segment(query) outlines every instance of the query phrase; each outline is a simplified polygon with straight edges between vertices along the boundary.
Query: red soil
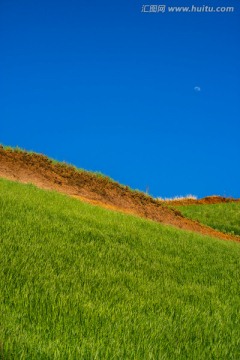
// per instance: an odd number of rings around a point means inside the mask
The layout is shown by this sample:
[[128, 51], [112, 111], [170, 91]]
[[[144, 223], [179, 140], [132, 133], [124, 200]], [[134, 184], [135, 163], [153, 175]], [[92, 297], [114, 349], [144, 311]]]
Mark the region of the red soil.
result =
[[203, 225], [198, 222], [186, 218], [177, 210], [173, 209], [143, 193], [133, 191], [128, 188], [110, 180], [85, 171], [77, 171], [74, 167], [59, 163], [54, 163], [45, 156], [37, 154], [33, 154], [22, 151], [10, 150], [6, 150], [0, 146], [0, 177], [25, 183], [30, 183], [34, 184], [40, 188], [50, 190], [55, 190], [89, 203], [110, 209], [132, 214], [183, 229], [226, 240], [231, 240], [240, 241], [240, 237], [222, 233], [211, 228]]
[[181, 206], [196, 205], [200, 205], [215, 204], [220, 203], [239, 202], [240, 200], [240, 199], [236, 199], [229, 197], [225, 197], [215, 195], [211, 196], [205, 197], [201, 199], [194, 199], [188, 198], [177, 200], [161, 200], [161, 203], [172, 206]]

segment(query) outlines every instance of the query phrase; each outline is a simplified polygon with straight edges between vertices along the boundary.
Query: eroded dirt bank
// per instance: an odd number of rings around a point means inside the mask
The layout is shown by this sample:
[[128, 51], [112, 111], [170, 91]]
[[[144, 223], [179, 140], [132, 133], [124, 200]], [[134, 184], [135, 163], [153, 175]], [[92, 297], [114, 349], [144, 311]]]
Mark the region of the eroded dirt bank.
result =
[[236, 199], [229, 197], [224, 197], [216, 195], [212, 195], [214, 196], [208, 196], [201, 199], [196, 199], [188, 198], [176, 200], [175, 199], [171, 200], [160, 200], [162, 203], [167, 205], [174, 206], [180, 206], [199, 205], [206, 205], [222, 203], [237, 202], [239, 202], [240, 200], [240, 199]]
[[222, 233], [199, 223], [188, 219], [181, 215], [179, 211], [170, 208], [166, 205], [140, 192], [133, 191], [128, 188], [110, 180], [85, 171], [78, 171], [73, 167], [58, 163], [54, 163], [45, 156], [38, 154], [34, 154], [22, 151], [10, 150], [6, 150], [0, 146], [0, 177], [25, 183], [32, 183], [42, 189], [55, 190], [93, 204], [102, 206], [110, 209], [133, 214], [162, 223], [174, 226], [183, 229], [192, 231], [226, 240], [231, 240], [240, 241], [240, 237]]

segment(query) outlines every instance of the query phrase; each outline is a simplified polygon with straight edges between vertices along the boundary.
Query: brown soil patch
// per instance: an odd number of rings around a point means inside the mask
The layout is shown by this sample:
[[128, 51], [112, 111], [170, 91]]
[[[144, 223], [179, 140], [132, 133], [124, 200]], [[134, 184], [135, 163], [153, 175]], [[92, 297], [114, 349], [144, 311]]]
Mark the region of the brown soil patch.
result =
[[177, 210], [173, 209], [143, 193], [137, 192], [110, 180], [85, 171], [78, 171], [73, 167], [58, 163], [54, 163], [45, 156], [37, 154], [28, 153], [23, 151], [7, 150], [0, 146], [0, 177], [25, 183], [31, 183], [43, 189], [51, 190], [55, 190], [60, 192], [90, 203], [94, 205], [98, 205], [110, 209], [132, 214], [183, 229], [226, 240], [231, 240], [240, 241], [240, 237], [222, 233], [211, 228], [203, 225], [198, 222], [186, 218]]
[[214, 195], [212, 196], [208, 196], [201, 199], [194, 199], [188, 198], [177, 200], [160, 200], [161, 203], [172, 206], [179, 206], [198, 205], [202, 205], [224, 203], [235, 202], [239, 202], [240, 200], [240, 199], [236, 199], [231, 197], [225, 197]]

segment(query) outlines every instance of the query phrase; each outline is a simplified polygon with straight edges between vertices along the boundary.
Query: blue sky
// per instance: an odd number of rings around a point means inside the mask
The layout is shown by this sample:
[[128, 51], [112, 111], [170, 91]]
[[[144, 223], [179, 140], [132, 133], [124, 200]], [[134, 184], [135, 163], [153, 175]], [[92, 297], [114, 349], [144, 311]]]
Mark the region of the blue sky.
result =
[[[122, 183], [144, 191], [148, 188], [153, 196], [168, 197], [191, 194], [201, 197], [213, 194], [240, 197], [240, 140], [240, 83], [240, 20], [239, 1], [166, 0], [159, 2], [122, 1], [48, 0], [35, 1], [31, 0], [0, 0], [0, 93], [1, 97], [0, 116], [0, 142], [7, 145], [16, 146], [42, 153], [54, 158], [72, 163], [79, 167], [104, 173]], [[141, 13], [142, 4], [165, 4], [169, 6], [207, 5], [212, 6], [235, 6], [235, 12], [228, 13]], [[201, 91], [195, 91], [194, 87], [200, 87]]]

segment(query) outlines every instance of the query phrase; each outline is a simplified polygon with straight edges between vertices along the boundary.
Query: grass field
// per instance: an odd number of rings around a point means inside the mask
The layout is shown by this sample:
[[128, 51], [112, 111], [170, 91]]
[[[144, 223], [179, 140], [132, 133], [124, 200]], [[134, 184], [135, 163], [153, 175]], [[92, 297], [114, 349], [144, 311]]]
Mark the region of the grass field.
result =
[[201, 205], [179, 206], [178, 208], [184, 216], [188, 217], [194, 220], [197, 220], [204, 224], [223, 232], [229, 233], [237, 235], [240, 235], [240, 202], [234, 202], [230, 203], [223, 203], [208, 205]]
[[0, 179], [0, 282], [1, 286], [0, 299], [0, 358], [7, 359], [41, 360], [72, 359], [202, 359], [240, 359], [240, 324], [239, 320], [240, 302], [239, 292], [240, 272], [240, 244], [210, 238], [179, 230], [149, 221], [92, 206], [53, 192], [47, 192], [30, 185], [24, 185]]

